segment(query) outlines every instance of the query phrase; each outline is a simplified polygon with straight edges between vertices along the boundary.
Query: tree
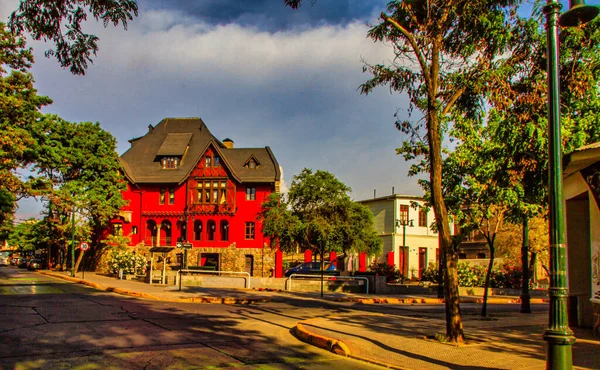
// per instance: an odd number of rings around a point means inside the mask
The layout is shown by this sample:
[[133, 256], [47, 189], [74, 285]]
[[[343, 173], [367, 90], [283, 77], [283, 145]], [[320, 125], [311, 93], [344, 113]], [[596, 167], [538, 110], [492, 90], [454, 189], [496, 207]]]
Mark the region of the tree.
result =
[[[38, 158], [32, 169], [48, 181], [47, 188], [52, 190], [44, 195], [48, 205], [45, 219], [49, 223], [48, 228], [56, 237], [55, 241], [65, 251], [74, 232], [77, 236], [77, 240], [90, 240], [93, 252], [100, 241], [100, 237], [111, 218], [117, 215], [120, 209], [125, 203], [120, 192], [125, 189], [125, 182], [121, 174], [115, 139], [111, 134], [103, 130], [98, 123], [74, 123], [66, 121], [56, 116], [50, 115], [36, 124], [35, 138], [38, 143]], [[72, 227], [74, 213], [77, 223], [74, 231]]]
[[[532, 261], [544, 250], [531, 250], [528, 237], [530, 220], [546, 213], [548, 148], [547, 131], [546, 43], [545, 29], [538, 9], [534, 9], [533, 17], [525, 19], [519, 19], [514, 30], [517, 37], [508, 58], [488, 82], [492, 88], [487, 98], [490, 108], [490, 116], [495, 116], [503, 122], [496, 127], [493, 138], [498, 144], [494, 160], [502, 165], [495, 177], [504, 187], [511, 187], [518, 196], [518, 201], [514, 202], [507, 216], [508, 221], [522, 225], [521, 261], [523, 273], [521, 312], [530, 314], [529, 293], [529, 254]], [[594, 20], [583, 27], [562, 29], [560, 35], [561, 121], [563, 136], [563, 154], [569, 153], [580, 146], [600, 140], [600, 128], [597, 123], [600, 118], [599, 80], [598, 67], [600, 63], [600, 20]]]
[[279, 248], [285, 252], [296, 252], [298, 248], [309, 249], [323, 256], [324, 253], [334, 251], [346, 254], [350, 252], [366, 252], [372, 255], [381, 252], [381, 242], [374, 228], [373, 215], [367, 207], [353, 202], [347, 194], [351, 189], [338, 180], [330, 172], [305, 169], [298, 175], [294, 177], [287, 198], [274, 193], [262, 206], [260, 216], [263, 226], [263, 233], [270, 238], [272, 246], [279, 244]]
[[33, 85], [34, 80], [29, 70], [33, 62], [33, 55], [22, 37], [16, 37], [7, 30], [4, 24], [0, 22], [0, 188], [5, 192], [0, 199], [2, 205], [0, 218], [5, 219], [12, 217], [17, 200], [30, 194], [35, 187], [35, 181], [24, 181], [17, 173], [17, 169], [22, 168], [32, 163], [35, 159], [35, 141], [32, 135], [32, 125], [43, 116], [39, 110], [52, 102], [48, 97], [37, 95], [37, 91]]
[[464, 337], [458, 290], [456, 242], [451, 238], [448, 211], [444, 198], [442, 183], [442, 138], [451, 112], [467, 116], [473, 113], [479, 103], [476, 96], [486, 87], [484, 83], [487, 74], [493, 71], [496, 58], [505, 52], [507, 43], [511, 39], [510, 26], [511, 17], [519, 1], [489, 1], [421, 0], [417, 1], [392, 1], [388, 4], [387, 13], [381, 13], [382, 22], [371, 29], [368, 34], [375, 42], [389, 42], [394, 47], [395, 57], [392, 65], [366, 65], [364, 69], [374, 77], [361, 86], [362, 93], [368, 94], [377, 86], [388, 85], [392, 91], [407, 93], [410, 101], [409, 113], [416, 109], [424, 114], [423, 120], [396, 122], [397, 127], [411, 137], [397, 150], [406, 160], [422, 159], [411, 170], [411, 175], [424, 171], [429, 173], [429, 180], [421, 183], [429, 194], [440, 238], [440, 248], [441, 262], [444, 267], [444, 292], [446, 308], [446, 336], [450, 342], [464, 342]]
[[37, 231], [39, 230], [36, 227], [39, 221], [35, 219], [30, 219], [16, 225], [10, 234], [8, 240], [9, 246], [16, 246], [20, 252], [33, 252], [37, 248], [41, 246], [40, 234]]
[[22, 0], [17, 10], [11, 14], [9, 26], [14, 33], [21, 35], [26, 32], [35, 40], [51, 41], [55, 45], [55, 49], [46, 50], [46, 57], [54, 56], [63, 68], [69, 68], [73, 74], [83, 75], [88, 66], [88, 62], [93, 62], [92, 57], [98, 52], [98, 36], [84, 33], [82, 29], [82, 22], [85, 22], [89, 14], [96, 20], [102, 20], [104, 27], [111, 23], [116, 26], [121, 23], [126, 30], [128, 22], [138, 15], [138, 8], [136, 0], [57, 0], [53, 1], [41, 0]]

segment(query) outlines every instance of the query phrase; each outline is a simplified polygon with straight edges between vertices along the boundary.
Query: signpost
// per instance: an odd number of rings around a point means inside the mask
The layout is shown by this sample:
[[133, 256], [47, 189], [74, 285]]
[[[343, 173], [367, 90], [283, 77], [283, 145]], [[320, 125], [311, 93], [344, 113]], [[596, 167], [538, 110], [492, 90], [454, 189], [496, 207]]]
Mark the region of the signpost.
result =
[[176, 243], [176, 247], [182, 249], [183, 249], [183, 254], [182, 261], [183, 269], [187, 269], [187, 250], [192, 248], [192, 244], [188, 242], [184, 242], [180, 241]]
[[[82, 254], [89, 249], [89, 244], [85, 242], [81, 242], [79, 246], [80, 249]], [[81, 262], [82, 264], [82, 279], [84, 279], [84, 274], [85, 272], [83, 254], [82, 256]]]

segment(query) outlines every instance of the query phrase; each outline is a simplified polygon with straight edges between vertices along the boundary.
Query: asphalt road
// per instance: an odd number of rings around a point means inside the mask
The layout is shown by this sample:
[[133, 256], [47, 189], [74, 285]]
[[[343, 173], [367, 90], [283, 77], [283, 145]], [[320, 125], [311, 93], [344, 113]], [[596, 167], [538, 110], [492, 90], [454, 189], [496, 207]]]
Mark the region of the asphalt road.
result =
[[290, 333], [290, 329], [300, 320], [338, 311], [342, 314], [358, 314], [353, 310], [341, 305], [302, 300], [257, 305], [183, 304], [149, 301], [104, 292], [12, 267], [0, 267], [0, 369], [161, 369], [170, 368], [183, 369], [208, 368], [265, 369], [374, 369], [379, 367], [332, 354], [301, 342]]
[[[444, 323], [444, 305], [367, 305], [348, 302], [336, 302], [290, 295], [281, 300], [250, 305], [234, 305], [161, 302], [134, 298], [96, 290], [88, 287], [13, 267], [0, 267], [0, 369], [166, 369], [223, 368], [252, 369], [377, 369], [375, 365], [338, 356], [299, 341], [290, 332], [299, 321], [328, 316], [346, 322], [362, 322], [366, 316], [375, 317], [382, 314], [400, 321], [424, 320], [428, 325]], [[467, 325], [478, 325], [480, 304], [462, 304], [461, 309]], [[517, 305], [489, 305], [488, 312], [497, 318], [519, 309]], [[547, 311], [548, 305], [532, 305], [533, 311]]]

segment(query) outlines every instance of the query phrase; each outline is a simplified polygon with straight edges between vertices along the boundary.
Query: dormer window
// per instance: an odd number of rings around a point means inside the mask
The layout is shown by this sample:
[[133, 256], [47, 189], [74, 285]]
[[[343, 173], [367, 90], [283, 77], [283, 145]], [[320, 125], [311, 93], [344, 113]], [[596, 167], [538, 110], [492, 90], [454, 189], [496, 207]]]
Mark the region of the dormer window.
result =
[[177, 157], [163, 157], [161, 160], [161, 164], [163, 169], [177, 169], [179, 165], [179, 158]]
[[246, 161], [244, 164], [244, 167], [251, 169], [256, 169], [260, 164], [259, 162], [254, 155], [251, 155]]

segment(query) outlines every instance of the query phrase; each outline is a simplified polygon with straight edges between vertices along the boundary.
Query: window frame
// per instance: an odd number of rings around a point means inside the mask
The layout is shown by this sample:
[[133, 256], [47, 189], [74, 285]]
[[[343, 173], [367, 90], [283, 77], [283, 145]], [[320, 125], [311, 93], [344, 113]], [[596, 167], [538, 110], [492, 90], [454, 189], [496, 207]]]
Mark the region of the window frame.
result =
[[256, 188], [254, 187], [247, 187], [246, 190], [246, 200], [248, 201], [252, 201], [256, 200]]
[[249, 221], [250, 222], [245, 222], [245, 232], [244, 236], [245, 240], [255, 240], [256, 236], [256, 233], [255, 222]]
[[427, 227], [427, 220], [428, 212], [421, 207], [419, 208], [418, 217], [418, 226], [421, 227]]

